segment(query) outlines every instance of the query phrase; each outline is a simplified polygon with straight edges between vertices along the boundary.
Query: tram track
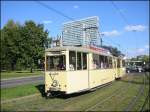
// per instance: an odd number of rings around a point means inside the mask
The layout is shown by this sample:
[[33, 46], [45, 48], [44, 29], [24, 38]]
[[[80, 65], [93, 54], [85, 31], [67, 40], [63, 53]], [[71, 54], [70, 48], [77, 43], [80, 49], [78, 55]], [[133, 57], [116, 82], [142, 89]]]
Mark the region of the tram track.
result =
[[[144, 108], [146, 105], [150, 100], [150, 87], [149, 89], [144, 102], [142, 106], [140, 111], [142, 112], [145, 111]], [[145, 73], [145, 77], [146, 75], [147, 81], [147, 82], [145, 80], [146, 83], [148, 82], [148, 85], [149, 83], [149, 78], [150, 80], [149, 74], [150, 76], [149, 72], [148, 75], [146, 71]], [[145, 84], [145, 89], [146, 87], [146, 86]], [[149, 106], [149, 105], [148, 104], [148, 106]]]
[[[123, 85], [117, 89], [116, 89], [112, 92], [110, 93], [114, 93], [110, 96], [108, 95], [110, 97], [108, 97], [101, 102], [102, 103], [103, 103], [111, 98], [117, 94], [115, 93], [119, 93], [119, 94], [117, 95], [122, 94], [118, 92], [120, 92], [120, 91], [125, 88], [127, 86], [128, 88], [128, 85], [131, 85], [131, 81], [133, 80], [129, 80], [130, 83], [129, 84], [124, 86], [125, 85]], [[68, 104], [73, 101], [78, 100], [78, 98], [74, 98], [76, 99], [72, 99], [62, 104], [66, 104], [64, 105]], [[89, 111], [89, 108], [85, 110], [85, 111]], [[84, 97], [87, 97], [85, 96], [89, 94], [85, 94]], [[100, 96], [96, 98], [102, 97]], [[130, 76], [129, 75], [129, 77], [130, 77]], [[125, 78], [126, 78], [126, 77], [125, 76]], [[133, 77], [132, 76], [132, 78], [133, 78]], [[110, 85], [111, 85], [111, 84], [110, 83]], [[80, 100], [80, 97], [79, 98]], [[59, 106], [58, 105], [58, 107], [59, 107]], [[91, 110], [91, 109], [90, 108], [90, 110]], [[67, 111], [67, 110], [66, 109], [66, 111]], [[120, 89], [121, 89], [121, 90], [120, 90]]]
[[[126, 91], [120, 92], [121, 91], [125, 89], [129, 90], [127, 89], [133, 84], [131, 83], [133, 80], [132, 78], [130, 81], [129, 79], [129, 84], [124, 86], [124, 85], [120, 87], [113, 92], [114, 93], [110, 95], [112, 96], [109, 96], [101, 101], [102, 102], [99, 102], [92, 106], [86, 109], [85, 111], [90, 111], [94, 109], [98, 106], [108, 101], [112, 98], [125, 92]], [[117, 95], [117, 93], [118, 93], [118, 94]]]
[[[58, 108], [62, 107], [62, 104], [65, 105], [69, 104], [70, 102], [72, 102], [72, 101], [77, 101], [80, 100], [80, 95], [84, 94], [84, 96], [81, 96], [86, 98], [89, 95], [88, 92], [90, 93], [93, 93], [93, 91], [96, 91], [96, 89], [98, 90], [99, 89], [103, 88], [107, 86], [108, 87], [108, 86], [112, 86], [113, 82], [110, 82], [110, 83], [99, 86], [99, 87], [93, 90], [84, 91], [80, 93], [73, 93], [76, 94], [76, 96], [72, 98], [69, 98], [69, 97], [65, 99], [65, 102], [62, 102], [61, 104], [58, 105], [56, 106]], [[49, 98], [56, 98], [62, 95], [62, 94], [55, 95]], [[79, 95], [79, 94], [81, 94]], [[87, 93], [87, 94], [86, 93]], [[66, 96], [67, 97], [67, 96]]]
[[150, 91], [149, 88], [147, 92], [146, 89], [147, 91], [147, 84], [149, 84], [149, 77], [147, 73], [145, 72], [143, 76], [143, 84], [139, 87], [139, 91], [137, 93], [136, 97], [131, 100], [130, 102], [133, 102], [128, 104], [131, 105], [127, 107], [129, 108], [126, 108], [126, 111], [131, 111], [131, 109], [135, 109], [134, 108], [138, 103], [139, 101], [138, 100], [142, 97], [144, 96], [144, 100], [145, 98], [143, 105], [142, 104], [140, 108], [139, 106], [139, 110], [141, 111], [145, 111], [144, 108], [148, 102], [149, 100], [150, 95]]
[[[131, 85], [133, 80], [133, 83], [136, 79], [136, 76], [132, 77], [129, 81], [129, 84], [120, 86], [117, 90], [116, 88], [113, 92], [110, 93], [114, 93], [110, 96], [108, 94], [108, 97], [102, 101], [100, 102], [102, 103], [97, 104], [96, 107], [101, 104], [105, 103], [106, 102], [112, 98], [119, 95], [127, 93], [126, 92], [127, 89], [128, 91], [128, 89]], [[71, 103], [71, 102], [75, 102], [79, 100], [80, 100], [81, 96], [80, 95], [72, 98], [66, 99], [65, 100], [65, 101], [60, 102], [59, 105], [55, 105], [54, 103], [51, 107], [53, 107], [51, 109], [58, 108], [55, 110], [67, 110], [65, 111], [70, 110], [69, 106], [67, 105]], [[85, 94], [81, 97], [84, 98], [85, 98], [86, 101], [87, 99], [86, 100], [87, 96], [90, 94]], [[93, 109], [94, 109], [94, 107], [92, 108], [89, 109], [89, 108], [84, 111], [89, 111]], [[124, 91], [122, 91], [124, 88], [126, 90]], [[58, 95], [56, 96], [54, 98], [56, 97], [57, 100], [57, 97], [58, 96], [60, 95]], [[97, 98], [101, 97], [101, 95], [97, 97]], [[124, 99], [126, 98], [122, 98], [122, 100]], [[76, 106], [75, 108], [77, 109]], [[122, 92], [120, 92], [121, 90]], [[83, 100], [85, 99], [81, 99]], [[52, 106], [54, 105], [54, 107]], [[117, 94], [118, 93], [120, 94]]]
[[[65, 98], [67, 99], [64, 98], [66, 97], [62, 98], [63, 94], [59, 93], [61, 94], [57, 94], [49, 97], [45, 99], [48, 99], [46, 100], [50, 99], [54, 99], [57, 98], [55, 99], [62, 97], [60, 98], [65, 99], [65, 102], [63, 102], [56, 106], [57, 107], [61, 107], [62, 104], [70, 104], [68, 103], [72, 102], [72, 100], [76, 99], [76, 100], [81, 98], [77, 98], [81, 96], [79, 95], [76, 96], [78, 97], [74, 97], [70, 99], [68, 98], [69, 99]], [[30, 97], [30, 95], [28, 96], [22, 97], [21, 98], [17, 98], [10, 100], [2, 102], [2, 103], [6, 103], [15, 101], [19, 99], [19, 100], [23, 98], [27, 98]], [[111, 83], [103, 85], [101, 87], [102, 88], [106, 86], [110, 86], [113, 84]], [[32, 96], [37, 96], [37, 95], [36, 93], [35, 95], [31, 95]], [[21, 104], [25, 103], [23, 102], [21, 103], [19, 104]], [[92, 91], [87, 91], [90, 92], [94, 92]], [[38, 94], [39, 97], [41, 95], [39, 94]], [[100, 88], [100, 87], [98, 88], [99, 90]], [[89, 95], [87, 94], [86, 94], [84, 95]], [[85, 92], [87, 92], [86, 90]], [[76, 94], [76, 93], [75, 92], [75, 94]], [[78, 93], [77, 92], [77, 94], [78, 94]], [[79, 94], [80, 94], [80, 93], [79, 92]], [[83, 94], [84, 94], [84, 93], [83, 92]], [[66, 102], [66, 100], [67, 100], [67, 101]]]
[[143, 84], [140, 86], [138, 91], [135, 97], [132, 98], [127, 106], [124, 111], [130, 111], [135, 105], [139, 97], [144, 93], [145, 79], [145, 75], [144, 73], [143, 80]]
[[[109, 109], [110, 110], [116, 110], [116, 107], [113, 106], [120, 104], [122, 104], [120, 103], [128, 98], [127, 103], [124, 103], [121, 108], [121, 110], [124, 109], [125, 106], [127, 106], [134, 94], [135, 96], [141, 86], [136, 84], [137, 82], [142, 83], [143, 81], [142, 77], [141, 76], [132, 74], [130, 75], [128, 75], [127, 78], [124, 78], [120, 80], [112, 82], [112, 84], [108, 85], [102, 89], [97, 89], [96, 91], [92, 92], [79, 93], [78, 95], [72, 95], [66, 98], [63, 98], [62, 99], [60, 94], [58, 94], [51, 98], [46, 100], [45, 98], [38, 96], [40, 97], [35, 98], [36, 96], [33, 98], [27, 98], [26, 100], [20, 101], [14, 101], [7, 104], [14, 103], [14, 107], [16, 105], [23, 105], [19, 107], [18, 108], [16, 107], [17, 110], [24, 108], [27, 106], [32, 105], [33, 107], [29, 107], [36, 110], [45, 111], [53, 110], [58, 111], [75, 111], [73, 110], [80, 111], [94, 111], [103, 109], [105, 110], [109, 108], [104, 108], [108, 106], [112, 100], [114, 105], [110, 105]], [[133, 89], [134, 89], [135, 92], [132, 94], [128, 96], [126, 96], [128, 88], [129, 88], [129, 91]], [[36, 105], [40, 105], [38, 107], [34, 106]], [[36, 103], [31, 103], [33, 102], [38, 102]], [[24, 103], [25, 104], [27, 105], [24, 106]], [[107, 90], [107, 92], [104, 91]], [[93, 106], [96, 105], [95, 107]], [[141, 77], [141, 79], [139, 78]], [[135, 90], [134, 88], [135, 86]], [[63, 95], [61, 96], [63, 97]], [[130, 85], [131, 84], [133, 85]], [[118, 102], [115, 102], [116, 101]], [[141, 106], [142, 108], [142, 105]]]
[[144, 108], [147, 102], [149, 101], [150, 94], [149, 92], [145, 99], [144, 103], [141, 109], [141, 112], [145, 111]]
[[[21, 101], [22, 100], [15, 100], [12, 102], [8, 102], [4, 104], [6, 105], [12, 105], [12, 108], [19, 110], [23, 109], [24, 110], [31, 110], [29, 109], [44, 111], [54, 110], [57, 111], [93, 111], [102, 110], [100, 111], [109, 110], [124, 110], [124, 106], [125, 108], [129, 103], [133, 96], [136, 96], [139, 89], [141, 85], [138, 85], [143, 83], [143, 74], [141, 77], [140, 74], [135, 75], [133, 74], [126, 76], [128, 77], [117, 81], [114, 81], [109, 87], [109, 85], [101, 89], [97, 89], [96, 91], [92, 92], [87, 92], [82, 94], [74, 95], [70, 97], [65, 98], [61, 98], [57, 95], [55, 95], [55, 97], [51, 99], [47, 99], [47, 100], [39, 95], [39, 97], [34, 96], [33, 98], [26, 98]], [[141, 110], [141, 108], [144, 102], [146, 94], [144, 92], [145, 96], [142, 95], [140, 98], [137, 98], [138, 100], [135, 106], [134, 107], [136, 108], [131, 108], [131, 110]], [[146, 86], [145, 91], [147, 91], [147, 87], [149, 86]], [[124, 90], [120, 90], [120, 88], [124, 88]], [[129, 88], [129, 84], [133, 84], [130, 86]], [[147, 102], [146, 104], [146, 109], [147, 107]], [[96, 106], [92, 108], [95, 104]], [[142, 104], [141, 105], [141, 100], [142, 100]], [[4, 107], [2, 108], [6, 108], [8, 107]], [[141, 99], [142, 97], [144, 100]], [[106, 100], [103, 102], [101, 101]], [[91, 109], [88, 108], [92, 107], [91, 108]], [[25, 108], [28, 107], [30, 108]]]
[[[63, 102], [56, 106], [58, 108], [59, 108], [63, 106], [61, 105], [65, 105], [69, 104], [71, 102], [75, 101], [79, 101], [80, 100], [82, 93], [77, 93], [77, 94], [81, 94], [79, 95], [78, 95], [72, 98], [73, 97], [69, 98], [67, 98], [66, 97], [65, 102]], [[105, 87], [109, 87], [113, 85], [115, 83], [111, 82], [111, 83], [105, 84], [97, 88], [96, 91], [92, 92], [94, 91], [89, 91], [83, 92], [84, 96], [83, 94], [82, 98], [86, 98], [84, 99], [87, 100], [87, 96], [88, 96], [90, 95], [86, 92], [92, 93], [94, 94], [89, 94], [91, 95], [89, 96], [94, 95], [95, 92], [99, 92], [100, 89]], [[60, 96], [61, 96], [61, 94], [57, 94], [59, 95], [56, 95], [50, 98], [56, 98]], [[126, 79], [128, 77], [126, 76], [122, 77]], [[102, 96], [98, 96], [98, 98], [100, 97]], [[60, 109], [61, 111], [62, 108]], [[116, 91], [116, 90], [115, 89], [115, 91]], [[87, 94], [86, 95], [86, 93], [87, 93]], [[65, 107], [66, 106], [64, 106], [64, 107]], [[65, 108], [63, 108], [63, 109], [64, 109]], [[76, 94], [76, 93], [75, 93], [75, 94]]]

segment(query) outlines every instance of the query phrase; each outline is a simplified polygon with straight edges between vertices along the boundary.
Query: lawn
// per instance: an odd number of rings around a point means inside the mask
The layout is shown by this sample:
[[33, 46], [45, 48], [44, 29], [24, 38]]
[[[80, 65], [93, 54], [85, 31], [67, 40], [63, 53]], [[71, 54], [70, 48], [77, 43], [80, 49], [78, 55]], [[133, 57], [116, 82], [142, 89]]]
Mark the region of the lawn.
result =
[[1, 72], [1, 79], [5, 79], [12, 78], [22, 77], [35, 76], [42, 75], [43, 74], [42, 71], [35, 71], [32, 73], [31, 73], [28, 71], [13, 71], [9, 72]]
[[[145, 77], [146, 82], [144, 86], [143, 83], [143, 76], [141, 72], [141, 74], [135, 75], [131, 75], [131, 74], [121, 80], [115, 81], [111, 85], [98, 89], [97, 90], [93, 92], [89, 92], [71, 95], [67, 97], [58, 97], [50, 99], [45, 99], [42, 95], [36, 96], [31, 97], [33, 98], [27, 98], [23, 100], [17, 100], [12, 102], [4, 103], [1, 104], [1, 109], [7, 111], [57, 111], [83, 111], [87, 110], [100, 111], [122, 111], [127, 110], [132, 103], [135, 99], [135, 97], [139, 91], [142, 85], [143, 88], [142, 95], [140, 95], [130, 110], [135, 111], [140, 111], [145, 101], [145, 99], [149, 90], [149, 81], [147, 77]], [[44, 86], [39, 84], [34, 84], [36, 85], [24, 86], [24, 91], [22, 96], [33, 93], [34, 94], [39, 92], [39, 90], [42, 94], [44, 90]], [[12, 94], [6, 95], [6, 97], [3, 93], [2, 99], [5, 96], [5, 99], [12, 98]], [[145, 110], [149, 109], [149, 103], [148, 101], [144, 107]], [[17, 97], [18, 96], [18, 92], [16, 93], [14, 89], [14, 93], [13, 97]], [[11, 93], [11, 87], [10, 90], [6, 91]], [[20, 91], [21, 87], [19, 88], [18, 86], [18, 91]], [[115, 96], [111, 97], [110, 96], [114, 95]], [[26, 90], [29, 89], [30, 91]], [[123, 89], [118, 89], [121, 88]]]
[[39, 83], [35, 83], [33, 84], [28, 84], [15, 87], [9, 88], [7, 88], [1, 89], [1, 99], [2, 101], [6, 100], [10, 99], [9, 100], [13, 98], [23, 97], [24, 96], [31, 95], [37, 93], [39, 93], [39, 89], [41, 88], [38, 88]]

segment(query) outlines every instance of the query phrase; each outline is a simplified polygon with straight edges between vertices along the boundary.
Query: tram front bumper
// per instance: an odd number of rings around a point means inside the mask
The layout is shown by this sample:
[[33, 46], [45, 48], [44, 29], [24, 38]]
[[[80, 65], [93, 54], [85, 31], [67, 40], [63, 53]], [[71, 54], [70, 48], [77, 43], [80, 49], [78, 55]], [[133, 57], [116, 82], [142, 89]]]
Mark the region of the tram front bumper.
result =
[[53, 91], [61, 91], [61, 88], [55, 87], [50, 87], [50, 89], [48, 90]]

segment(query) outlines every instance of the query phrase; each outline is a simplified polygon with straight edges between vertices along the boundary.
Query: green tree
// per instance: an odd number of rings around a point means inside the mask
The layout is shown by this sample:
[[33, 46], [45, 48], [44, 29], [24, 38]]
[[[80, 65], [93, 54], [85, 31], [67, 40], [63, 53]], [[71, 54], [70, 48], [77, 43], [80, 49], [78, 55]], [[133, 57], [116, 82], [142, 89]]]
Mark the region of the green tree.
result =
[[120, 56], [124, 56], [123, 52], [122, 54], [121, 51], [119, 51], [116, 47], [108, 46], [101, 46], [104, 48], [110, 51], [110, 54], [111, 52], [113, 56], [118, 56], [116, 57]]
[[38, 65], [38, 59], [42, 59], [44, 56], [45, 44], [47, 41], [48, 36], [48, 32], [43, 30], [45, 29], [44, 28], [42, 24], [36, 24], [32, 21], [26, 21], [23, 27], [22, 26], [21, 35], [23, 39], [22, 38], [22, 43], [21, 47], [23, 48], [22, 55], [25, 61], [26, 65], [29, 65], [31, 69], [31, 73], [32, 71], [34, 66], [35, 68], [35, 65]]
[[142, 61], [146, 63], [149, 63], [149, 58], [150, 60], [149, 55], [140, 55], [134, 58], [132, 58], [132, 60], [135, 59], [139, 61]]
[[149, 55], [144, 55], [142, 60], [147, 63], [149, 63], [150, 62], [150, 58]]
[[14, 70], [15, 68], [16, 63], [19, 56], [20, 56], [19, 49], [19, 45], [18, 40], [20, 37], [20, 26], [19, 24], [14, 22], [13, 20], [9, 20], [2, 30], [1, 31], [1, 67], [5, 69], [9, 69]]
[[1, 60], [0, 58], [1, 65], [1, 69], [11, 70], [27, 68], [28, 67], [30, 67], [32, 72], [33, 67], [37, 67], [38, 65], [38, 60], [43, 58], [44, 57], [44, 53], [45, 47], [49, 45], [51, 42], [51, 40], [52, 39], [48, 38], [48, 32], [44, 30], [44, 28], [42, 24], [37, 24], [32, 21], [26, 21], [24, 25], [20, 25], [19, 23], [15, 23], [13, 20], [9, 20], [2, 30], [0, 30], [1, 34]]

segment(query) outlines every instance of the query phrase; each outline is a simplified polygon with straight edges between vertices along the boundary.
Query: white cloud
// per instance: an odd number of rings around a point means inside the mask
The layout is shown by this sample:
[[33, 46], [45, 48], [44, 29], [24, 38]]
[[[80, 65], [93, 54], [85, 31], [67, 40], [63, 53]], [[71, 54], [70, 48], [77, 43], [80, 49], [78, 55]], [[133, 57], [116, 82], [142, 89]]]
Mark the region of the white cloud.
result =
[[42, 22], [45, 24], [49, 24], [53, 22], [50, 20], [46, 20]]
[[137, 50], [138, 53], [142, 53], [146, 50], [144, 48], [140, 48], [138, 49]]
[[143, 53], [147, 51], [148, 51], [149, 47], [149, 45], [146, 45], [141, 48], [134, 48], [128, 49], [128, 52], [131, 53]]
[[149, 51], [148, 47], [150, 46], [146, 45], [141, 48], [136, 49], [138, 48], [128, 48], [127, 53], [127, 57], [129, 58], [134, 57], [140, 55], [146, 55], [144, 54], [149, 55]]
[[125, 27], [125, 30], [128, 31], [144, 31], [146, 28], [146, 26], [142, 25], [129, 25]]
[[143, 46], [147, 49], [149, 49], [149, 45], [147, 45]]
[[121, 34], [116, 30], [112, 30], [114, 31], [106, 32], [102, 32], [101, 34], [105, 36], [117, 36]]
[[74, 6], [72, 7], [76, 9], [80, 7], [78, 5], [74, 5]]

